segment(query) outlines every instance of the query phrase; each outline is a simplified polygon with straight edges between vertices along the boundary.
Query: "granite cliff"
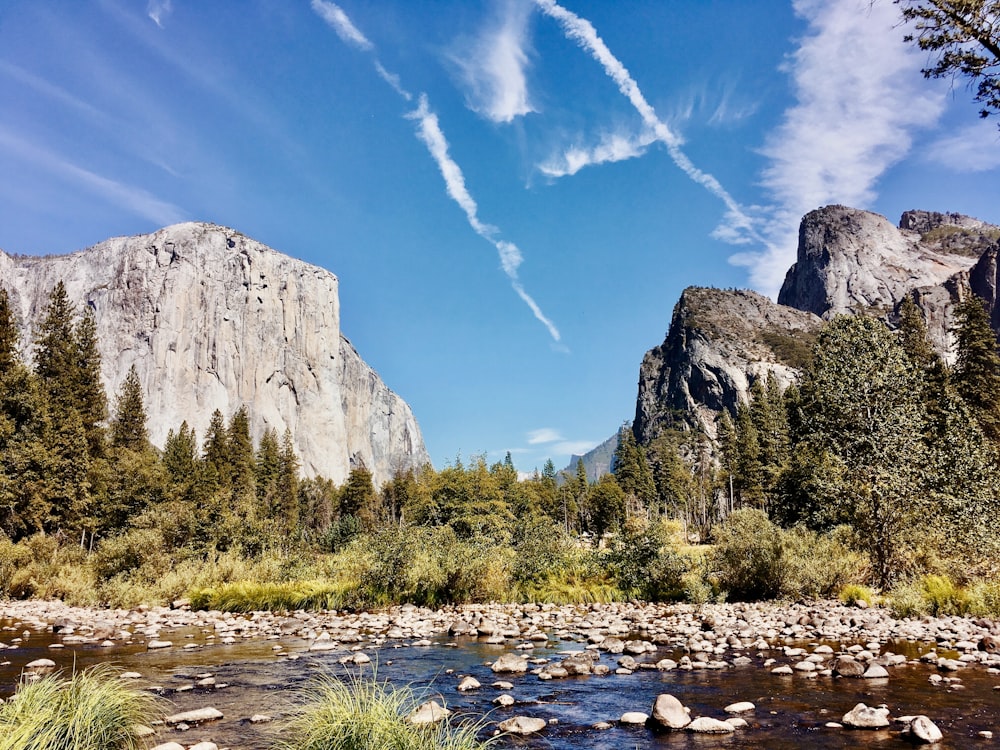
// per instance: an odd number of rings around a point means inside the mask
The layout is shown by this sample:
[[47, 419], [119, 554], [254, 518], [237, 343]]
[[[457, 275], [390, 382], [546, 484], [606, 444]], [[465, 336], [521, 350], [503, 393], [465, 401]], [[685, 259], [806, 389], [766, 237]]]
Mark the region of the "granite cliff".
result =
[[0, 282], [7, 290], [20, 321], [26, 354], [30, 341], [30, 322], [39, 318], [57, 281], [63, 280], [71, 299], [94, 310], [102, 359], [102, 378], [112, 399], [133, 364], [145, 389], [150, 439], [161, 447], [169, 429], [176, 429], [184, 419], [202, 437], [214, 409], [228, 416], [245, 404], [250, 414], [255, 440], [268, 428], [291, 430], [305, 475], [322, 474], [341, 484], [355, 465], [368, 467], [378, 484], [397, 470], [418, 467], [430, 461], [418, 425], [408, 405], [382, 382], [340, 331], [338, 280], [334, 274], [277, 252], [233, 230], [209, 224], [185, 222], [144, 236], [114, 238], [70, 255], [42, 257], [0, 255]]
[[806, 214], [801, 223], [796, 263], [788, 271], [776, 303], [754, 292], [696, 288], [686, 289], [676, 305], [665, 342], [647, 352], [640, 367], [634, 431], [639, 442], [648, 443], [665, 427], [676, 425], [699, 426], [714, 438], [716, 417], [723, 408], [734, 409], [739, 400], [745, 400], [752, 382], [773, 373], [784, 386], [797, 378], [808, 359], [810, 346], [823, 321], [839, 314], [871, 313], [892, 323], [904, 298], [910, 297], [922, 308], [933, 344], [948, 360], [954, 356], [951, 331], [953, 306], [971, 290], [988, 302], [995, 330], [1000, 328], [1000, 228], [960, 214], [919, 211], [905, 211], [897, 228], [879, 214], [840, 206], [828, 206]]

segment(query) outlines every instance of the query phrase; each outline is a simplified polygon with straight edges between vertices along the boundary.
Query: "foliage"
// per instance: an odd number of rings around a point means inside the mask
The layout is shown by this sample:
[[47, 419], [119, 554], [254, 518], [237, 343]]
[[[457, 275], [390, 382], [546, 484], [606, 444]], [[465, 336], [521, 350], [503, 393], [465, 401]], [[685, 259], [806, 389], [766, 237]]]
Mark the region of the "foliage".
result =
[[492, 743], [492, 739], [482, 743], [477, 737], [482, 725], [454, 726], [448, 718], [429, 726], [414, 725], [405, 720], [418, 706], [423, 699], [407, 687], [396, 687], [389, 683], [354, 675], [343, 681], [328, 675], [316, 679], [301, 692], [297, 708], [282, 730], [282, 738], [276, 745], [277, 750], [326, 750], [333, 748], [344, 750], [482, 750]]
[[153, 724], [160, 712], [157, 699], [147, 692], [130, 689], [119, 677], [119, 672], [107, 665], [100, 665], [75, 674], [67, 679], [60, 676], [46, 676], [35, 682], [25, 682], [20, 685], [13, 699], [0, 705], [0, 750], [107, 750], [137, 750], [146, 746], [137, 733], [137, 726]]
[[868, 587], [858, 584], [846, 584], [841, 588], [838, 594], [839, 600], [848, 605], [854, 605], [859, 602], [863, 602], [869, 606], [875, 603], [876, 600], [874, 592]]
[[968, 78], [970, 86], [975, 86], [975, 100], [984, 106], [979, 114], [983, 117], [1000, 112], [1000, 32], [996, 20], [1000, 14], [1000, 4], [995, 0], [896, 0], [902, 7], [903, 19], [913, 25], [914, 32], [903, 38], [907, 41], [915, 41], [921, 50], [937, 53], [938, 57], [933, 65], [922, 71], [927, 78], [958, 77]]
[[720, 584], [734, 600], [749, 601], [777, 597], [781, 591], [783, 549], [780, 529], [771, 522], [763, 511], [746, 508], [737, 510], [715, 529], [715, 565], [719, 573]]

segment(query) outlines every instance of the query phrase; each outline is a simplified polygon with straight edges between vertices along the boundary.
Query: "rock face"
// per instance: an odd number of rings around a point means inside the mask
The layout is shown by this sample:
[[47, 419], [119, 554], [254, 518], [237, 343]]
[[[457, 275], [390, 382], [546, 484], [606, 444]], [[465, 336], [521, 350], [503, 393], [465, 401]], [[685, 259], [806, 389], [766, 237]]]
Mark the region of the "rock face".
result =
[[994, 330], [1000, 329], [1000, 228], [959, 214], [912, 211], [904, 212], [898, 229], [877, 213], [832, 205], [807, 214], [801, 222], [797, 260], [787, 274], [776, 303], [754, 292], [696, 288], [686, 289], [675, 307], [665, 342], [646, 353], [640, 369], [634, 431], [639, 443], [647, 444], [669, 426], [697, 426], [714, 438], [716, 417], [722, 409], [734, 409], [739, 400], [746, 400], [751, 383], [773, 373], [783, 386], [795, 381], [810, 358], [810, 348], [825, 318], [865, 311], [893, 322], [903, 299], [912, 298], [923, 311], [932, 343], [949, 360], [953, 359], [952, 327], [954, 306], [971, 290], [989, 303]]
[[738, 400], [745, 400], [753, 379], [773, 373], [784, 386], [793, 382], [808, 359], [811, 343], [823, 322], [814, 314], [775, 304], [769, 299], [752, 291], [729, 291], [694, 287], [686, 289], [675, 307], [669, 331], [663, 344], [647, 352], [640, 368], [638, 399], [633, 429], [641, 444], [650, 441], [679, 414], [684, 415], [690, 425], [699, 424], [713, 437], [715, 433], [714, 416], [724, 408], [735, 409]]
[[56, 257], [12, 257], [0, 252], [0, 279], [21, 322], [24, 347], [30, 345], [30, 321], [38, 319], [56, 282], [63, 280], [71, 300], [94, 309], [102, 358], [102, 377], [111, 401], [133, 364], [144, 387], [150, 439], [161, 447], [169, 430], [186, 421], [202, 438], [213, 410], [219, 409], [227, 418], [242, 406], [248, 407], [255, 441], [268, 428], [291, 430], [305, 475], [321, 474], [341, 484], [353, 466], [363, 464], [380, 483], [396, 470], [422, 466], [429, 461], [420, 431], [408, 405], [387, 387], [340, 332], [338, 281], [334, 274], [277, 252], [231, 229], [202, 223], [184, 223], [142, 236], [110, 239], [81, 252]]

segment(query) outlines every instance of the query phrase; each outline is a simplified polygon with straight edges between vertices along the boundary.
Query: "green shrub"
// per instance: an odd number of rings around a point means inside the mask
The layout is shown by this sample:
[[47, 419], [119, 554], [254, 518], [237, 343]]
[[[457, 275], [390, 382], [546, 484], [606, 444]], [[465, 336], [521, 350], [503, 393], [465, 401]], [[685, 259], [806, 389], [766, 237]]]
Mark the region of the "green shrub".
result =
[[782, 555], [781, 566], [782, 572], [781, 595], [790, 598], [829, 598], [834, 596], [848, 584], [862, 579], [866, 566], [864, 557], [851, 549], [842, 539], [843, 535], [838, 529], [822, 534], [809, 530], [801, 525], [782, 531]]
[[964, 615], [968, 613], [971, 607], [971, 601], [964, 589], [954, 583], [949, 577], [941, 575], [928, 575], [920, 579], [924, 598], [927, 603], [930, 613], [935, 616], [952, 615]]
[[854, 605], [862, 601], [871, 606], [875, 601], [875, 596], [873, 591], [869, 588], [862, 585], [852, 583], [844, 585], [840, 589], [838, 595], [839, 600], [844, 603], [850, 605]]
[[217, 610], [229, 612], [320, 610], [343, 608], [352, 594], [342, 585], [334, 582], [314, 581], [274, 583], [239, 582], [223, 584], [217, 587], [194, 590], [190, 596], [192, 608], [200, 610]]
[[728, 592], [731, 599], [746, 601], [774, 598], [781, 592], [783, 576], [782, 557], [783, 552], [781, 532], [762, 511], [745, 508], [736, 511], [714, 530], [716, 545], [714, 560], [722, 589]]
[[405, 719], [421, 703], [410, 688], [397, 688], [387, 683], [355, 676], [344, 682], [329, 676], [319, 679], [303, 691], [294, 714], [283, 729], [282, 738], [276, 746], [278, 750], [421, 750], [484, 750], [493, 740], [479, 741], [476, 734], [483, 728], [479, 725], [456, 727], [447, 718], [431, 726], [415, 726]]
[[101, 665], [75, 674], [68, 680], [58, 676], [47, 676], [35, 682], [22, 683], [11, 700], [0, 705], [0, 750], [138, 750], [146, 745], [136, 734], [137, 724], [152, 724], [159, 715], [158, 704], [153, 695], [128, 688], [120, 679], [117, 671], [107, 665]]
[[93, 556], [92, 563], [96, 575], [99, 581], [105, 581], [116, 575], [135, 570], [150, 563], [155, 564], [158, 569], [163, 572], [170, 567], [170, 559], [166, 556], [163, 535], [156, 529], [131, 529], [118, 536], [107, 539], [102, 542]]

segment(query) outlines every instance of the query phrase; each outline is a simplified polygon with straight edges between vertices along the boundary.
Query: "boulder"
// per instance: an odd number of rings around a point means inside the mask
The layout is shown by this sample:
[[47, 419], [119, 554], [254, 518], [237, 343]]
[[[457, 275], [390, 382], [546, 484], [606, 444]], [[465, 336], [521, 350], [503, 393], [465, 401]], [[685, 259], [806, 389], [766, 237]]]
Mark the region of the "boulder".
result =
[[450, 715], [451, 711], [443, 707], [434, 700], [430, 700], [422, 704], [407, 717], [407, 721], [411, 724], [416, 725], [426, 725], [436, 723], [444, 719]]
[[687, 711], [681, 702], [675, 697], [669, 694], [661, 694], [656, 697], [652, 709], [652, 721], [659, 726], [670, 729], [681, 729], [687, 726], [691, 721]]
[[906, 738], [919, 743], [931, 744], [939, 741], [944, 737], [939, 728], [925, 715], [918, 715], [911, 720], [907, 726], [903, 729], [902, 734]]
[[728, 722], [709, 717], [698, 717], [685, 727], [687, 731], [696, 733], [713, 734], [727, 734], [735, 731], [735, 727]]
[[643, 712], [631, 711], [623, 714], [620, 719], [620, 723], [632, 725], [643, 725], [649, 720], [649, 716]]
[[520, 654], [510, 653], [504, 653], [495, 660], [491, 668], [494, 673], [523, 673], [527, 671], [528, 667], [528, 662], [526, 657]]
[[192, 725], [204, 723], [221, 719], [224, 717], [223, 713], [214, 707], [207, 707], [205, 708], [192, 710], [172, 715], [165, 718], [165, 723], [169, 725], [184, 724]]
[[858, 703], [854, 708], [843, 716], [842, 722], [846, 727], [866, 729], [883, 728], [889, 726], [890, 723], [888, 717], [889, 712], [887, 708], [879, 708], [869, 707], [863, 703]]
[[755, 704], [748, 701], [741, 701], [743, 702], [738, 702], [727, 705], [723, 710], [727, 713], [743, 713], [750, 712], [755, 710]]

